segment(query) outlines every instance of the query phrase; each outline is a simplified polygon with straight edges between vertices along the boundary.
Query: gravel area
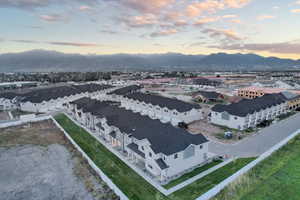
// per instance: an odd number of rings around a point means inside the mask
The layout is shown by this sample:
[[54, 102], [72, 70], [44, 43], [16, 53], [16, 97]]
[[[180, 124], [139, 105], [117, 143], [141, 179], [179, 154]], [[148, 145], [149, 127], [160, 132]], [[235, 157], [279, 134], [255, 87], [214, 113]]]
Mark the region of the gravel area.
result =
[[70, 154], [64, 146], [56, 144], [45, 147], [28, 145], [5, 149], [6, 148], [1, 148], [0, 165], [0, 193], [1, 199], [6, 200], [33, 199], [32, 200], [66, 199], [81, 200], [93, 200], [93, 196], [87, 191], [84, 184], [73, 173], [74, 164]]
[[119, 199], [113, 192], [95, 173], [81, 156], [77, 150], [70, 144], [68, 140], [64, 138], [63, 133], [54, 125], [52, 121], [49, 120], [41, 122], [28, 124], [4, 129], [0, 129], [0, 200], [95, 200], [115, 200]]

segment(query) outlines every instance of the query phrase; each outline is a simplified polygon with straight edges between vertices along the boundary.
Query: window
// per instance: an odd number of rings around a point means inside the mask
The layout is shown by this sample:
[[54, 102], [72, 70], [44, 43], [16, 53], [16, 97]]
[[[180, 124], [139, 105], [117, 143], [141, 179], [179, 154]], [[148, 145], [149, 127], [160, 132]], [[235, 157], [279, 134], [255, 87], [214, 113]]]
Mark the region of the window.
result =
[[178, 154], [175, 154], [174, 157], [174, 159], [177, 159], [178, 158]]
[[163, 156], [163, 160], [166, 160], [166, 158], [167, 157]]
[[195, 155], [195, 146], [193, 145], [191, 145], [187, 148], [186, 148], [183, 155], [184, 159], [190, 158], [191, 157]]
[[235, 117], [233, 118], [236, 120], [239, 118]]
[[200, 149], [204, 148], [203, 147], [203, 145], [200, 145]]
[[150, 152], [149, 151], [149, 156], [152, 157], [152, 153]]
[[144, 150], [144, 146], [141, 146], [142, 150]]
[[149, 163], [148, 166], [150, 169], [154, 169], [153, 168]]
[[221, 117], [222, 117], [223, 120], [229, 120], [230, 118], [229, 114], [227, 112], [223, 112]]

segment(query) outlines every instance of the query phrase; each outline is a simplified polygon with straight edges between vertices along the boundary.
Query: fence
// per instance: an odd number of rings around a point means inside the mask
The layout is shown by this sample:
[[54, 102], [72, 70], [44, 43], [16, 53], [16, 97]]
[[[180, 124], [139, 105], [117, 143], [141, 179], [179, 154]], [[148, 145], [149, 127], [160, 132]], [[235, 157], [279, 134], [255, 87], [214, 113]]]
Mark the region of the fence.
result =
[[113, 183], [105, 174], [102, 170], [98, 168], [95, 164], [89, 157], [76, 143], [70, 136], [60, 125], [52, 116], [51, 118], [55, 124], [64, 134], [72, 144], [81, 154], [88, 162], [89, 164], [107, 185], [119, 196], [121, 200], [129, 200], [129, 198]]
[[27, 123], [31, 122], [35, 122], [51, 119], [51, 116], [47, 115], [48, 116], [43, 116], [29, 119], [25, 119], [21, 120], [12, 121], [1, 123], [0, 124], [0, 128], [4, 128], [8, 127], [21, 125]]

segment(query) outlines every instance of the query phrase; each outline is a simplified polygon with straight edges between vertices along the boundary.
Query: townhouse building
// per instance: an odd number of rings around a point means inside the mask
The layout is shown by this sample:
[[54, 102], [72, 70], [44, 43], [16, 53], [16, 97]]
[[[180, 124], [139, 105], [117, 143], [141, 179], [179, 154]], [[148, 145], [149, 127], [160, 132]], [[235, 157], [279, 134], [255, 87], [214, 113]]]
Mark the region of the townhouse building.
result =
[[143, 115], [146, 115], [153, 119], [158, 119], [164, 123], [170, 123], [175, 126], [180, 122], [189, 123], [197, 120], [202, 119], [202, 111], [200, 105], [196, 104], [187, 103], [179, 100], [156, 95], [142, 93], [140, 92], [136, 92], [126, 95], [120, 98], [121, 106], [125, 108], [134, 112], [138, 112]]
[[288, 108], [290, 111], [299, 109], [300, 107], [300, 95], [298, 94], [293, 93], [286, 91], [285, 92], [281, 92], [281, 93], [286, 100], [288, 105]]
[[119, 101], [121, 101], [122, 100], [124, 95], [131, 94], [135, 92], [141, 91], [142, 87], [138, 85], [128, 85], [130, 86], [123, 87], [112, 91], [106, 96], [106, 100]]
[[17, 107], [17, 103], [19, 96], [19, 95], [12, 92], [7, 92], [3, 93], [0, 93], [0, 110], [9, 110], [16, 109]]
[[214, 106], [211, 110], [211, 123], [224, 126], [231, 128], [242, 130], [256, 126], [260, 123], [265, 120], [271, 120], [282, 114], [286, 113], [288, 109], [288, 104], [284, 96], [280, 93], [278, 94], [267, 94], [261, 97], [253, 99], [244, 99], [238, 102], [227, 105], [223, 105], [219, 104]]
[[62, 105], [70, 101], [86, 96], [91, 96], [102, 95], [106, 93], [111, 91], [112, 86], [108, 85], [90, 84], [85, 84], [81, 85], [70, 85], [54, 87], [46, 88], [42, 88], [34, 90], [24, 93], [19, 93], [9, 92], [0, 94], [0, 109], [8, 110], [9, 109], [15, 109], [17, 108], [24, 111], [33, 112], [46, 112], [56, 110], [62, 108]]
[[87, 98], [83, 98], [69, 103], [67, 107], [73, 118], [87, 127], [96, 131], [98, 137], [119, 151], [139, 167], [151, 176], [161, 181], [166, 181], [178, 176], [207, 162], [208, 158], [208, 140], [201, 134], [193, 135], [183, 129], [175, 127], [170, 124], [163, 124], [158, 120], [154, 120], [147, 116], [143, 116], [126, 109], [119, 107], [116, 102], [106, 101], [99, 101]]
[[210, 102], [214, 102], [221, 101], [224, 99], [224, 95], [221, 94], [213, 91], [198, 91], [193, 93], [193, 99], [199, 101], [206, 103]]
[[85, 85], [80, 85], [64, 86], [49, 88], [39, 90], [35, 90], [31, 92], [26, 94], [22, 100], [21, 98], [20, 105], [20, 109], [24, 111], [37, 112], [47, 112], [56, 110], [61, 109], [64, 104], [71, 101], [78, 99], [82, 97], [95, 96], [103, 94], [109, 91], [113, 87], [108, 85], [90, 84], [83, 84]]

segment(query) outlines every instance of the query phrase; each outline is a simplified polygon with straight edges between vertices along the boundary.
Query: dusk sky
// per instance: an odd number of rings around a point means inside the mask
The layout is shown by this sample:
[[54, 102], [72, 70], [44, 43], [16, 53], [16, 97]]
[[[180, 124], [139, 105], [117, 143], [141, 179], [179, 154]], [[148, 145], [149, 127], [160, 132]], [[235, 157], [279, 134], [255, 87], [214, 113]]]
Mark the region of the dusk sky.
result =
[[265, 56], [275, 56], [286, 58], [300, 59], [300, 0], [0, 0], [0, 23], [1, 27], [0, 36], [0, 53], [19, 52], [36, 49], [54, 50], [67, 53], [96, 54], [135, 53], [158, 53], [175, 52], [187, 54], [207, 54], [220, 52], [235, 53], [254, 53]]

